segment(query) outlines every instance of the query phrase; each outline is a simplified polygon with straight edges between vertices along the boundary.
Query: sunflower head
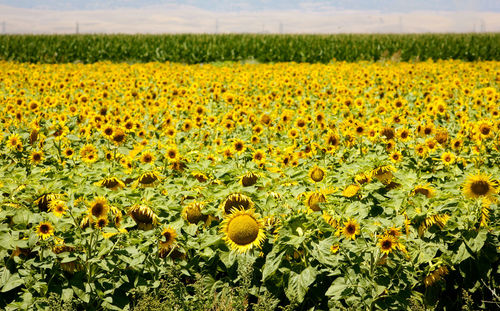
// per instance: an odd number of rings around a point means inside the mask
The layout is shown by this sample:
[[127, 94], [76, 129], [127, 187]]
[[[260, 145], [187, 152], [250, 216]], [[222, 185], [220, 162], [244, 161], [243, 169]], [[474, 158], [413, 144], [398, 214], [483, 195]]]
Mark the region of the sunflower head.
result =
[[36, 234], [43, 240], [45, 240], [49, 238], [54, 235], [54, 228], [50, 222], [41, 222], [36, 228]]
[[223, 201], [223, 202], [221, 206], [225, 214], [227, 215], [232, 213], [233, 209], [251, 209], [255, 206], [251, 198], [243, 194], [235, 193], [230, 195]]
[[115, 177], [107, 177], [102, 180], [96, 183], [97, 186], [104, 187], [113, 190], [117, 190], [117, 189], [125, 187], [125, 184], [119, 179]]
[[355, 219], [350, 219], [346, 222], [344, 222], [344, 226], [342, 230], [342, 232], [346, 238], [353, 240], [356, 239], [356, 235], [359, 235], [360, 233], [360, 229], [359, 225], [356, 221]]
[[63, 216], [66, 212], [67, 207], [65, 201], [58, 199], [50, 201], [49, 206], [49, 210], [52, 211], [55, 216], [59, 217]]
[[106, 217], [108, 212], [109, 207], [105, 198], [103, 197], [96, 197], [90, 204], [88, 211], [88, 214], [93, 217], [98, 218]]
[[385, 254], [389, 254], [396, 246], [396, 244], [397, 244], [395, 239], [394, 236], [387, 234], [379, 238], [379, 244], [381, 252]]
[[362, 185], [371, 181], [370, 174], [366, 175], [368, 174], [362, 173], [358, 173], [360, 174], [355, 175], [354, 180], [357, 184]]
[[317, 166], [316, 166], [312, 168], [309, 173], [310, 178], [315, 182], [319, 182], [323, 180], [325, 176], [325, 171], [321, 168]]
[[352, 184], [350, 185], [349, 185], [343, 190], [342, 195], [345, 197], [351, 198], [357, 194], [361, 187], [357, 184]]
[[40, 212], [47, 212], [49, 208], [49, 204], [52, 200], [61, 199], [64, 195], [65, 194], [46, 193], [37, 198], [34, 202], [35, 205], [36, 203], [38, 207]]
[[468, 198], [487, 198], [492, 196], [496, 194], [497, 192], [493, 183], [490, 176], [482, 173], [479, 173], [475, 175], [469, 175], [467, 178], [463, 187], [463, 191], [464, 195]]
[[412, 195], [421, 194], [429, 198], [433, 197], [435, 192], [434, 188], [433, 188], [429, 185], [417, 185], [414, 189], [413, 188]]
[[251, 172], [249, 172], [247, 173], [241, 177], [241, 184], [245, 187], [247, 187], [255, 185], [257, 181], [259, 176], [255, 173]]
[[150, 187], [154, 186], [157, 182], [161, 180], [161, 177], [159, 173], [155, 171], [151, 171], [144, 173], [138, 178], [137, 182], [143, 187]]
[[137, 204], [130, 207], [128, 213], [138, 225], [139, 229], [147, 230], [151, 229], [154, 225], [158, 224], [159, 220], [158, 216], [155, 213], [150, 207], [143, 205]]
[[260, 248], [262, 243], [265, 238], [264, 227], [263, 221], [255, 214], [253, 209], [241, 209], [235, 211], [221, 223], [221, 231], [224, 235], [223, 238], [230, 247], [230, 248], [243, 254], [255, 246]]
[[190, 204], [185, 206], [182, 212], [182, 214], [183, 218], [187, 220], [188, 222], [192, 224], [196, 224], [201, 221], [205, 222], [207, 221], [209, 216], [207, 215], [202, 214], [202, 210], [204, 206], [204, 204], [200, 202], [194, 202]]
[[384, 184], [389, 184], [393, 177], [392, 171], [396, 171], [394, 167], [390, 165], [383, 165], [385, 166], [380, 166], [372, 170], [370, 174], [372, 178], [375, 178]]
[[320, 203], [325, 203], [326, 201], [326, 197], [323, 193], [319, 192], [312, 192], [306, 196], [306, 205], [313, 211], [319, 211], [321, 210]]

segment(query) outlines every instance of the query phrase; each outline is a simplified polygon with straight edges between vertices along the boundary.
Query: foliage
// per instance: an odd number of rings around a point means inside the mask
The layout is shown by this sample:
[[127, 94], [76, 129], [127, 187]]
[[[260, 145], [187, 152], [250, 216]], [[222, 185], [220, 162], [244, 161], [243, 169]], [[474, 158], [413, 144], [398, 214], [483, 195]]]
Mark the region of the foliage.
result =
[[26, 64], [0, 61], [0, 308], [8, 310], [39, 309], [115, 310], [130, 309], [228, 310], [271, 309], [297, 310], [454, 309], [484, 309], [498, 307], [499, 237], [500, 98], [498, 62], [466, 62], [450, 61], [308, 64], [304, 63], [183, 65], [175, 63], [121, 64]]
[[352, 62], [362, 60], [376, 61], [393, 58], [405, 61], [435, 59], [457, 59], [469, 61], [482, 60], [500, 60], [500, 33], [477, 34], [379, 34], [375, 35], [353, 34], [325, 35], [279, 35], [233, 34], [211, 35], [205, 34], [149, 35], [0, 35], [0, 60], [39, 63], [59, 63], [74, 62], [93, 63], [99, 61], [126, 62], [178, 62], [191, 64], [200, 63], [255, 60], [259, 62], [291, 62], [328, 63], [334, 60]]

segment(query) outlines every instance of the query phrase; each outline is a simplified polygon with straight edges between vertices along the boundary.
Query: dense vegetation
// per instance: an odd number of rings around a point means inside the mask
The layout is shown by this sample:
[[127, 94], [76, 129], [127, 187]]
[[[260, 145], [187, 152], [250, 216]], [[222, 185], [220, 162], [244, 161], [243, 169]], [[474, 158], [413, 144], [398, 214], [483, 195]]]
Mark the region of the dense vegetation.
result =
[[103, 62], [92, 64], [32, 64], [0, 61], [0, 302], [0, 310], [264, 310], [482, 310], [499, 308], [500, 193], [500, 61], [467, 62], [449, 61], [308, 64], [304, 63], [250, 64], [236, 63], [190, 65], [174, 63], [118, 64]]
[[500, 33], [490, 33], [488, 34], [410, 34], [351, 35], [347, 34], [337, 35], [276, 35], [230, 34], [215, 35], [205, 34], [193, 35], [187, 34], [171, 35], [0, 35], [0, 60], [40, 63], [59, 63], [74, 62], [93, 63], [98, 61], [133, 62], [171, 61], [191, 64], [221, 61], [238, 61], [255, 59], [260, 62], [294, 62], [327, 63], [333, 60], [350, 62], [362, 60], [375, 61], [395, 56], [398, 60], [457, 59], [469, 61], [484, 60], [500, 60]]

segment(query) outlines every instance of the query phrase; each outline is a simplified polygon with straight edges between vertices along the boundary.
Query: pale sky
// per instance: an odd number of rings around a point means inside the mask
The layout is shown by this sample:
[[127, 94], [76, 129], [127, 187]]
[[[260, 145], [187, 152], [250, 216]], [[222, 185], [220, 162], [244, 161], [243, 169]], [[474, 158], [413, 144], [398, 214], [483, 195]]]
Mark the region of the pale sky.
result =
[[27, 0], [0, 0], [0, 33], [75, 33], [78, 29], [78, 33], [329, 33], [412, 33], [435, 32], [500, 32], [500, 0], [415, 0], [411, 1], [397, 0], [337, 0], [333, 1], [261, 0], [248, 1], [228, 0], [189, 0], [185, 1], [171, 0], [164, 1], [156, 0], [47, 0], [43, 1]]

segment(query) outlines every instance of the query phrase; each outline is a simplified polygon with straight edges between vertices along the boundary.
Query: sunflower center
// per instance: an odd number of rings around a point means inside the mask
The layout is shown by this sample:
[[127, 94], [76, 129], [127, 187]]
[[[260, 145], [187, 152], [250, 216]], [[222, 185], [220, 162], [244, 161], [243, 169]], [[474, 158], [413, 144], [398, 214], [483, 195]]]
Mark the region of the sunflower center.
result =
[[349, 224], [345, 227], [347, 228], [345, 229], [347, 233], [351, 235], [355, 234], [356, 230], [356, 229], [355, 225]]
[[40, 232], [44, 234], [45, 234], [49, 233], [50, 229], [50, 227], [48, 225], [44, 224], [43, 223], [40, 227]]
[[383, 240], [381, 244], [382, 248], [382, 249], [386, 250], [391, 249], [392, 245], [392, 242], [389, 240], [384, 240], [384, 242]]
[[92, 209], [92, 215], [96, 217], [100, 217], [103, 213], [104, 208], [103, 204], [98, 202], [98, 203], [95, 204]]
[[228, 236], [235, 244], [242, 245], [246, 245], [251, 243], [256, 240], [259, 232], [259, 227], [257, 221], [252, 217], [248, 215], [241, 215], [236, 217], [229, 223], [228, 228]]
[[476, 195], [483, 195], [487, 194], [489, 190], [490, 190], [489, 185], [486, 181], [477, 181], [471, 184], [471, 191]]

